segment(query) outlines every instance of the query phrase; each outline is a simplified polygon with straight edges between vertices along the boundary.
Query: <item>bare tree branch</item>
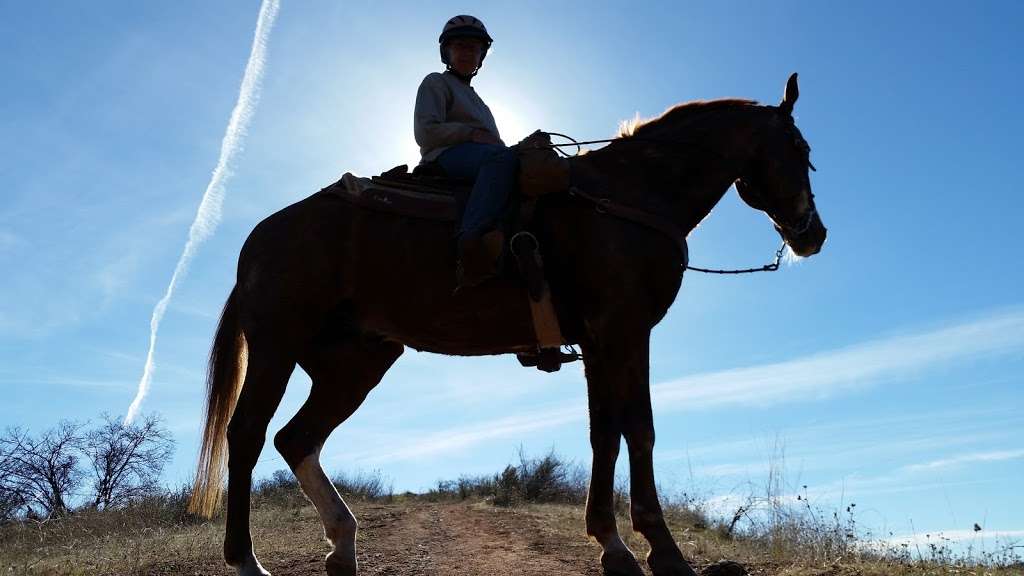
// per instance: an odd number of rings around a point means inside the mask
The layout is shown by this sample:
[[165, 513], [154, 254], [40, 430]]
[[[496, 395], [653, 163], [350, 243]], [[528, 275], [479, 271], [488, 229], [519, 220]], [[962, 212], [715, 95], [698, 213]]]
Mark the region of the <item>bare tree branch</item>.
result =
[[6, 435], [0, 438], [0, 523], [8, 522], [15, 519], [24, 508], [27, 503], [27, 497], [15, 474], [19, 464], [14, 455], [15, 446], [8, 441], [10, 430]]
[[97, 508], [119, 507], [159, 489], [158, 483], [161, 472], [173, 453], [174, 443], [172, 436], [163, 426], [158, 416], [150, 415], [132, 424], [123, 424], [121, 417], [114, 418], [105, 414], [100, 427], [88, 433], [83, 444], [83, 450], [89, 462], [93, 489], [91, 505]]
[[82, 442], [80, 434], [81, 424], [65, 420], [36, 438], [19, 428], [9, 428], [0, 439], [0, 451], [3, 455], [5, 471], [4, 482], [5, 492], [25, 509], [26, 514], [45, 517], [68, 514], [71, 510], [70, 502], [81, 479], [81, 473], [78, 467], [78, 452]]

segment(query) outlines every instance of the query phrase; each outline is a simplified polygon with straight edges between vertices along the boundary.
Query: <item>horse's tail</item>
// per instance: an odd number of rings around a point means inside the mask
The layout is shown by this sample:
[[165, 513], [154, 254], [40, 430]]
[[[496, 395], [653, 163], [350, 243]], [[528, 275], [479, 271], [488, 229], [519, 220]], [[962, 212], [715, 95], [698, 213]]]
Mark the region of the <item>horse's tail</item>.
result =
[[211, 351], [207, 371], [207, 396], [206, 419], [203, 431], [203, 439], [193, 487], [188, 507], [189, 512], [206, 517], [211, 517], [219, 504], [223, 490], [227, 454], [226, 431], [240, 391], [246, 370], [247, 351], [245, 339], [238, 320], [238, 288], [236, 284], [229, 296], [223, 309]]

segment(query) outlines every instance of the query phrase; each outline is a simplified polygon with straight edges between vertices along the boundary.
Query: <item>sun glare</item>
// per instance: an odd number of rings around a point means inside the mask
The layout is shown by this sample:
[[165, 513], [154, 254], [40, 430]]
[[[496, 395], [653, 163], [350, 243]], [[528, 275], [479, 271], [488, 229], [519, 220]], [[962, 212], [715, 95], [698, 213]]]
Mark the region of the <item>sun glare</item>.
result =
[[[493, 115], [502, 139], [508, 147], [517, 143], [535, 130], [544, 128], [537, 117], [529, 109], [521, 104], [512, 104], [519, 100], [514, 91], [506, 91], [503, 86], [489, 88], [485, 100]], [[394, 112], [408, 106], [410, 115], [412, 102], [394, 97], [383, 97], [366, 104], [383, 118], [391, 116], [396, 117], [396, 121], [381, 126], [381, 131], [390, 135], [390, 149], [394, 151], [391, 157], [401, 162], [406, 162], [410, 169], [418, 163], [420, 158], [419, 148], [414, 139], [411, 124], [406, 130], [405, 116]], [[490, 93], [498, 91], [506, 95], [504, 99], [495, 97]]]
[[527, 125], [528, 115], [518, 108], [503, 100], [488, 96], [487, 103], [493, 115], [503, 141], [510, 146], [518, 142], [537, 129], [542, 127]]

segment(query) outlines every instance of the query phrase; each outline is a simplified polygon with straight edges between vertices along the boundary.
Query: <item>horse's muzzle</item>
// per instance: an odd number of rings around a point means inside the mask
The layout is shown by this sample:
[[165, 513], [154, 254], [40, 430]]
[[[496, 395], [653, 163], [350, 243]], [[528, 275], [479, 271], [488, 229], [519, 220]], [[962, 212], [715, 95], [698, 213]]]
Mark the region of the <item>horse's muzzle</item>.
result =
[[778, 229], [783, 236], [786, 242], [796, 255], [803, 257], [808, 257], [818, 253], [821, 249], [827, 237], [827, 230], [821, 221], [819, 216], [815, 213], [805, 230], [798, 234], [787, 234], [786, 229]]

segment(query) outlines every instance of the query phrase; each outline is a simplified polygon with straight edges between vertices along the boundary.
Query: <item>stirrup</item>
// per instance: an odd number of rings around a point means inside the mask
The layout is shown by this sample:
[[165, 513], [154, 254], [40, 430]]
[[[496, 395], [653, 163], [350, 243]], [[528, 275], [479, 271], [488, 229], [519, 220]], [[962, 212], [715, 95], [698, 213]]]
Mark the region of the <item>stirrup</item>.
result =
[[549, 373], [558, 371], [562, 364], [570, 363], [579, 359], [580, 355], [574, 351], [572, 352], [565, 352], [558, 348], [544, 348], [531, 352], [517, 353], [517, 359], [523, 367], [535, 367], [538, 369]]

